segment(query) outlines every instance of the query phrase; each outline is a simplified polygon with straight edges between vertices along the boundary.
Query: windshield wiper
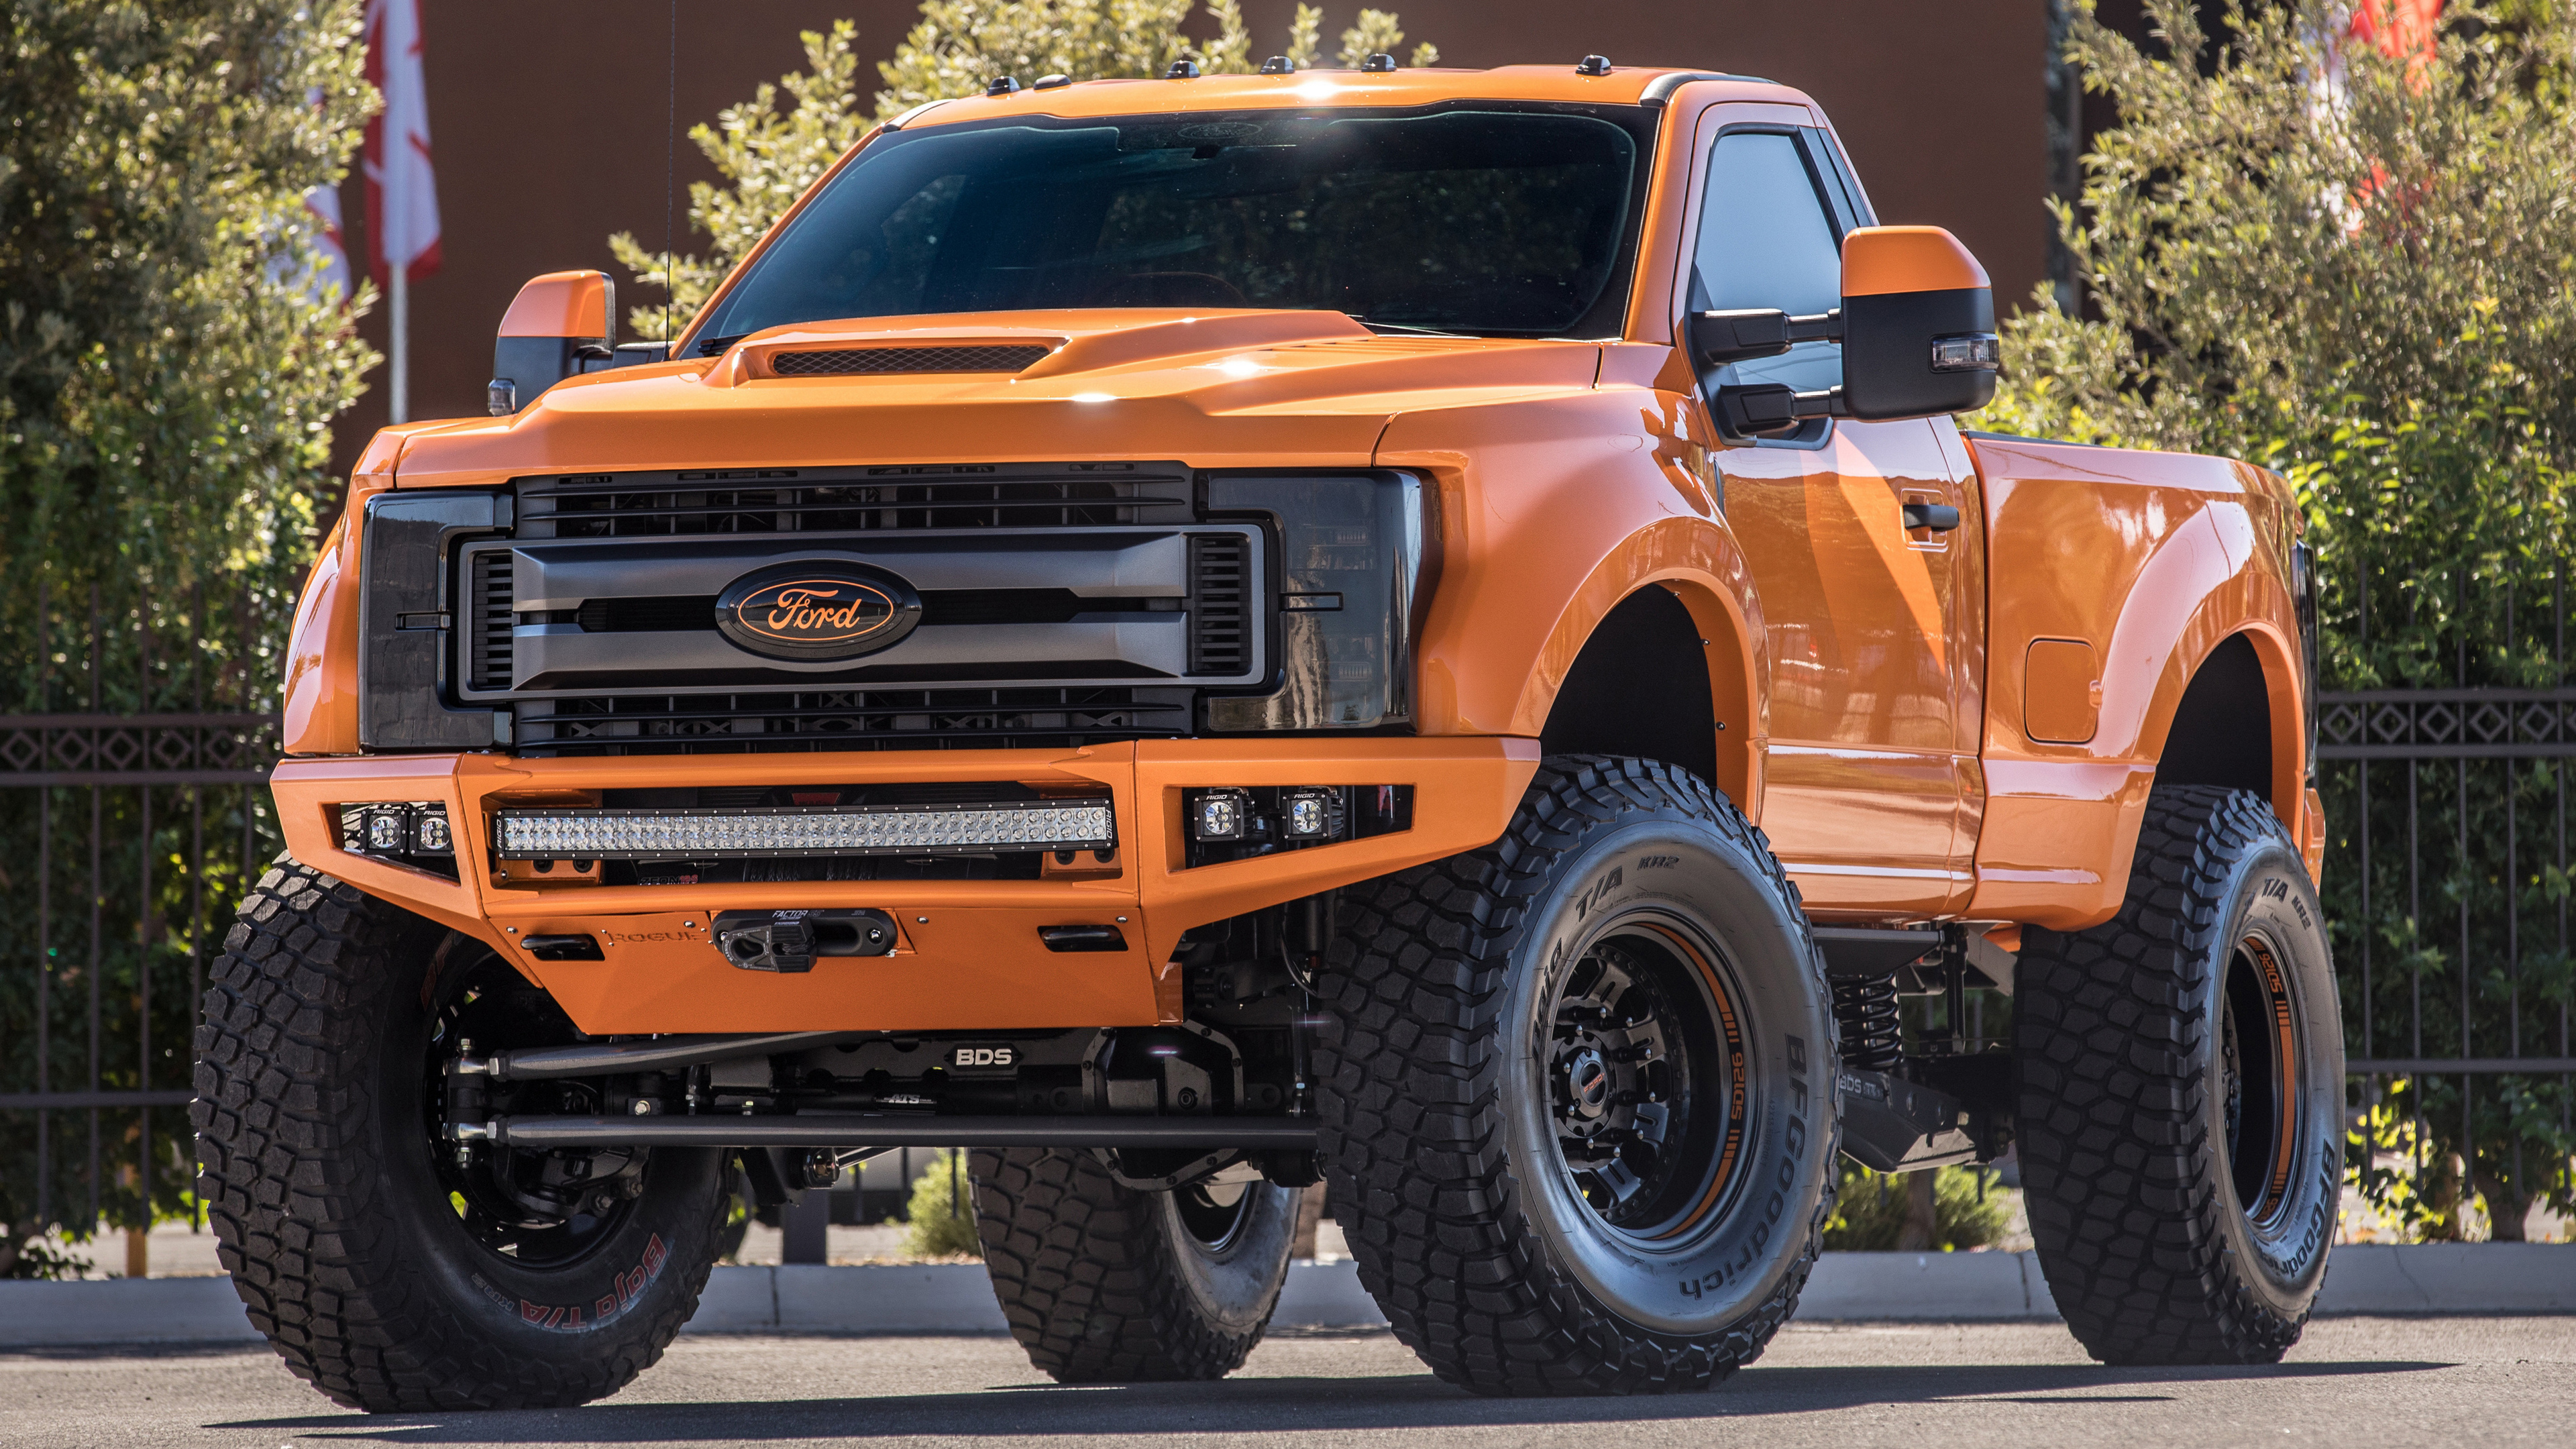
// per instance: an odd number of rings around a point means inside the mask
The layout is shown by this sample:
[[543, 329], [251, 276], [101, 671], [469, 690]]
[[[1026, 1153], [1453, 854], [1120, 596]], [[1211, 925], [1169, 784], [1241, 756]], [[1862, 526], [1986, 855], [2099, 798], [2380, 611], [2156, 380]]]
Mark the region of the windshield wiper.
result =
[[1469, 338], [1474, 335], [1406, 324], [1373, 321], [1363, 316], [1355, 316], [1354, 320], [1374, 331], [1388, 331], [1438, 337]]

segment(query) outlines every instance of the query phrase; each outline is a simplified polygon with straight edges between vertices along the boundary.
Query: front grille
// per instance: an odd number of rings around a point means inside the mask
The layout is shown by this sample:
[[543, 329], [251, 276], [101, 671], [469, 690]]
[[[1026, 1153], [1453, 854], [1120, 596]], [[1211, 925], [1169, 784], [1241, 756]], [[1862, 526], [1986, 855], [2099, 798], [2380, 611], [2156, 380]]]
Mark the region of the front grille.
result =
[[472, 688], [490, 690], [507, 689], [512, 681], [514, 612], [512, 559], [505, 550], [474, 555], [473, 578], [469, 581], [467, 673]]
[[[1137, 597], [1085, 596], [1064, 588], [921, 590], [922, 626], [1064, 623], [1084, 614], [1154, 611], [1181, 607], [1178, 599]], [[593, 598], [571, 613], [571, 620], [588, 632], [659, 632], [705, 630], [713, 625], [720, 595]], [[1240, 664], [1219, 672], [1239, 672]]]
[[1194, 519], [1191, 474], [1177, 464], [1100, 463], [1056, 465], [910, 465], [836, 469], [740, 469], [528, 477], [518, 479], [518, 539], [750, 534], [820, 531], [889, 531], [1184, 524]]
[[1190, 541], [1189, 670], [1192, 675], [1236, 676], [1247, 668], [1251, 657], [1249, 552], [1245, 538], [1238, 535], [1195, 535]]
[[1035, 687], [925, 690], [822, 690], [799, 693], [652, 695], [524, 700], [517, 708], [517, 752], [530, 757], [975, 748], [1062, 748], [1104, 740], [1184, 734], [1189, 730], [1191, 691], [1179, 687]]
[[946, 347], [891, 347], [791, 351], [772, 354], [768, 363], [772, 374], [780, 377], [920, 373], [1019, 372], [1047, 356], [1051, 349], [1042, 345], [985, 345]]

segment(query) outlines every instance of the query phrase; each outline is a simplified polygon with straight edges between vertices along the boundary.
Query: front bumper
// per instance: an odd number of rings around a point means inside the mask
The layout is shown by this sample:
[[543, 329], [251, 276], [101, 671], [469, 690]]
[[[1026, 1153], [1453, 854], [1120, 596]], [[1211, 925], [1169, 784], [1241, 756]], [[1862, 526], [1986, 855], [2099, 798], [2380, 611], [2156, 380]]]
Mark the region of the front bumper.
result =
[[[271, 777], [283, 831], [295, 857], [366, 892], [485, 941], [553, 995], [583, 1032], [595, 1035], [691, 1032], [1017, 1030], [1152, 1024], [1179, 1018], [1179, 973], [1165, 968], [1187, 929], [1480, 847], [1501, 835], [1540, 761], [1537, 740], [1502, 738], [1296, 738], [1133, 741], [1067, 751], [1043, 750], [535, 759], [481, 753], [285, 760]], [[834, 784], [1006, 780], [1035, 784], [1089, 782], [1110, 792], [1121, 842], [1116, 876], [1026, 881], [892, 881], [610, 886], [506, 878], [491, 867], [491, 811], [504, 805], [577, 805], [603, 789], [811, 784], [828, 776]], [[1183, 869], [1182, 790], [1195, 786], [1412, 785], [1412, 829], [1228, 863]], [[804, 975], [741, 971], [718, 953], [709, 931], [715, 911], [869, 907], [891, 913], [902, 937], [891, 956], [825, 958]], [[457, 881], [343, 849], [340, 807], [374, 801], [443, 802], [455, 831]], [[1041, 927], [1118, 924], [1127, 949], [1059, 954], [1041, 943]], [[537, 961], [518, 942], [532, 935], [593, 934], [602, 942], [601, 961]]]

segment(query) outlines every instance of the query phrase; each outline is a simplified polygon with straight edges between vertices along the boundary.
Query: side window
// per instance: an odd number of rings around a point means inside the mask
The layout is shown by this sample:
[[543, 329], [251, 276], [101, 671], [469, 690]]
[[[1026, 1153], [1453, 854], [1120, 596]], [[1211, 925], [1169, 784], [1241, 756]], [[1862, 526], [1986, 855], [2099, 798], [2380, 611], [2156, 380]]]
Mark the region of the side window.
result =
[[[1798, 315], [1824, 312], [1840, 305], [1839, 229], [1798, 137], [1765, 131], [1723, 134], [1712, 152], [1689, 293], [1692, 310], [1778, 308]], [[1822, 342], [1799, 344], [1786, 355], [1734, 365], [1730, 381], [1783, 383], [1801, 390], [1820, 390], [1840, 384], [1840, 349]]]

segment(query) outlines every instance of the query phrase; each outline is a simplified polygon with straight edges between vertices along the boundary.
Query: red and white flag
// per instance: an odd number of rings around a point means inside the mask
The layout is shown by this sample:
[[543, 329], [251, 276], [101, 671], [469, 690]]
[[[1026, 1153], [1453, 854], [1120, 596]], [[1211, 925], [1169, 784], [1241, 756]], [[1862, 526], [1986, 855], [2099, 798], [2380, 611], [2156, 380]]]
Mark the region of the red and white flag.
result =
[[313, 275], [313, 294], [317, 300], [327, 293], [346, 303], [355, 291], [343, 235], [340, 199], [337, 186], [314, 187], [304, 195], [303, 205], [312, 219], [315, 231], [314, 249], [319, 260]]
[[[307, 279], [307, 294], [314, 303], [348, 302], [355, 290], [343, 233], [340, 199], [336, 184], [311, 187], [300, 199], [312, 232], [312, 259]], [[289, 280], [283, 256], [274, 266], [280, 281]], [[319, 86], [309, 91], [309, 100], [318, 110], [322, 102]]]
[[440, 257], [440, 227], [433, 172], [423, 69], [419, 0], [368, 0], [365, 15], [365, 76], [384, 96], [384, 109], [366, 125], [362, 164], [367, 187], [371, 274], [382, 284], [389, 283], [395, 266], [404, 267], [407, 280], [418, 281], [436, 272]]

